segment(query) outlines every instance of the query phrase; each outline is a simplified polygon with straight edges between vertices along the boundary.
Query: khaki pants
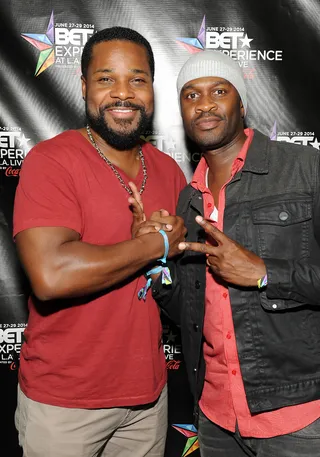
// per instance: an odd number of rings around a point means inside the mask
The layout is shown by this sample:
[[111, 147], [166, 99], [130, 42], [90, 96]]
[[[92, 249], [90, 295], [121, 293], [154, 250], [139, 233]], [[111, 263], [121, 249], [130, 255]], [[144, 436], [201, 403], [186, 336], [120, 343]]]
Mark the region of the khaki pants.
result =
[[19, 444], [23, 447], [23, 457], [155, 457], [163, 457], [167, 430], [167, 387], [165, 386], [158, 400], [151, 404], [130, 408], [80, 409], [58, 407], [36, 402], [26, 397], [18, 386], [18, 401], [15, 416], [15, 422], [19, 435]]

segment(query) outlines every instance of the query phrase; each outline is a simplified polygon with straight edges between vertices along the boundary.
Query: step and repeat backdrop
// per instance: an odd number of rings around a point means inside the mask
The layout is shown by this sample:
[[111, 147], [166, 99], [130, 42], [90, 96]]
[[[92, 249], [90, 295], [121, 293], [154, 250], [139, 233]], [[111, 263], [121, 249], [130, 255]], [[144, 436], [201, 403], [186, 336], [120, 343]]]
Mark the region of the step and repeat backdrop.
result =
[[[175, 86], [177, 74], [188, 57], [207, 48], [220, 50], [237, 60], [243, 71], [248, 90], [248, 108], [247, 125], [256, 128], [276, 141], [286, 141], [319, 149], [320, 127], [319, 119], [320, 95], [320, 0], [270, 0], [263, 2], [252, 0], [160, 0], [27, 0], [2, 0], [0, 4], [1, 37], [0, 94], [0, 274], [0, 365], [2, 420], [0, 443], [0, 454], [9, 457], [21, 457], [22, 453], [18, 445], [13, 419], [16, 402], [17, 371], [23, 334], [27, 321], [26, 298], [28, 294], [28, 285], [21, 271], [11, 236], [13, 200], [22, 163], [29, 150], [39, 141], [50, 138], [64, 130], [78, 128], [84, 125], [84, 103], [81, 96], [80, 61], [83, 47], [90, 36], [103, 28], [118, 25], [136, 29], [149, 40], [154, 50], [156, 65], [155, 86], [156, 108], [153, 127], [145, 133], [144, 138], [175, 159], [189, 180], [200, 153], [190, 149], [182, 128]], [[169, 378], [169, 426], [166, 457], [200, 456], [196, 429], [193, 425], [192, 402], [187, 383], [184, 358], [179, 331], [169, 321], [163, 320], [163, 340]]]

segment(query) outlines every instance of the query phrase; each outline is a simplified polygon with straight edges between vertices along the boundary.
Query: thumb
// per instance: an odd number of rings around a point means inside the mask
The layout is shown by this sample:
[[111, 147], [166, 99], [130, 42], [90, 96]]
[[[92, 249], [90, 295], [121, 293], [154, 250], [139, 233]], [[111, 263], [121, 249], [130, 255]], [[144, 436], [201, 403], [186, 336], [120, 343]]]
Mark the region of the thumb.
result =
[[163, 217], [169, 216], [170, 214], [167, 210], [163, 209], [160, 209], [160, 216]]

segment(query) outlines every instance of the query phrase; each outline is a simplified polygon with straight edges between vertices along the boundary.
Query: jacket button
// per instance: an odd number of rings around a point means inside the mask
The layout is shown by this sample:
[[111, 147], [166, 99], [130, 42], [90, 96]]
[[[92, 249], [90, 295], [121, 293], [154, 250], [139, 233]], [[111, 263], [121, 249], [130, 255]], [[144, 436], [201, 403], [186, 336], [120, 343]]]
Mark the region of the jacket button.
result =
[[197, 279], [195, 282], [195, 287], [196, 289], [200, 289], [200, 283]]
[[199, 325], [197, 324], [193, 324], [194, 331], [196, 331], [196, 333], [199, 329]]
[[193, 368], [194, 373], [198, 372], [197, 371], [197, 368]]
[[273, 304], [272, 307], [273, 309], [277, 309], [278, 307], [278, 305], [277, 304]]
[[286, 221], [288, 219], [289, 215], [286, 211], [283, 211], [279, 213], [279, 219], [282, 221]]

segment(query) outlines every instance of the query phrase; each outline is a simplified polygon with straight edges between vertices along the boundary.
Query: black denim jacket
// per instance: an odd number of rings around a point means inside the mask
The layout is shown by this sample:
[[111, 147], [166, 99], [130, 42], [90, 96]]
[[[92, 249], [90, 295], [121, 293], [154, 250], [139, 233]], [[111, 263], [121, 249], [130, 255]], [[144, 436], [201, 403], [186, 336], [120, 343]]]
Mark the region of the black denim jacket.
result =
[[[247, 400], [251, 413], [257, 413], [320, 399], [320, 153], [313, 148], [272, 141], [256, 130], [243, 168], [234, 177], [226, 187], [226, 203], [224, 217], [224, 233], [261, 257], [267, 266], [268, 284], [264, 291], [253, 288], [246, 288], [229, 285], [229, 291], [238, 352]], [[202, 351], [202, 336], [205, 296], [205, 260], [202, 254], [185, 252], [176, 263], [170, 265], [174, 279], [172, 287], [161, 286], [158, 280], [153, 286], [153, 295], [166, 314], [181, 327], [183, 348], [191, 389], [197, 403], [203, 387], [205, 369]], [[201, 193], [189, 185], [181, 193], [176, 214], [183, 217], [188, 231], [187, 240], [204, 242], [204, 231], [194, 220], [196, 215], [203, 214], [203, 202]]]

